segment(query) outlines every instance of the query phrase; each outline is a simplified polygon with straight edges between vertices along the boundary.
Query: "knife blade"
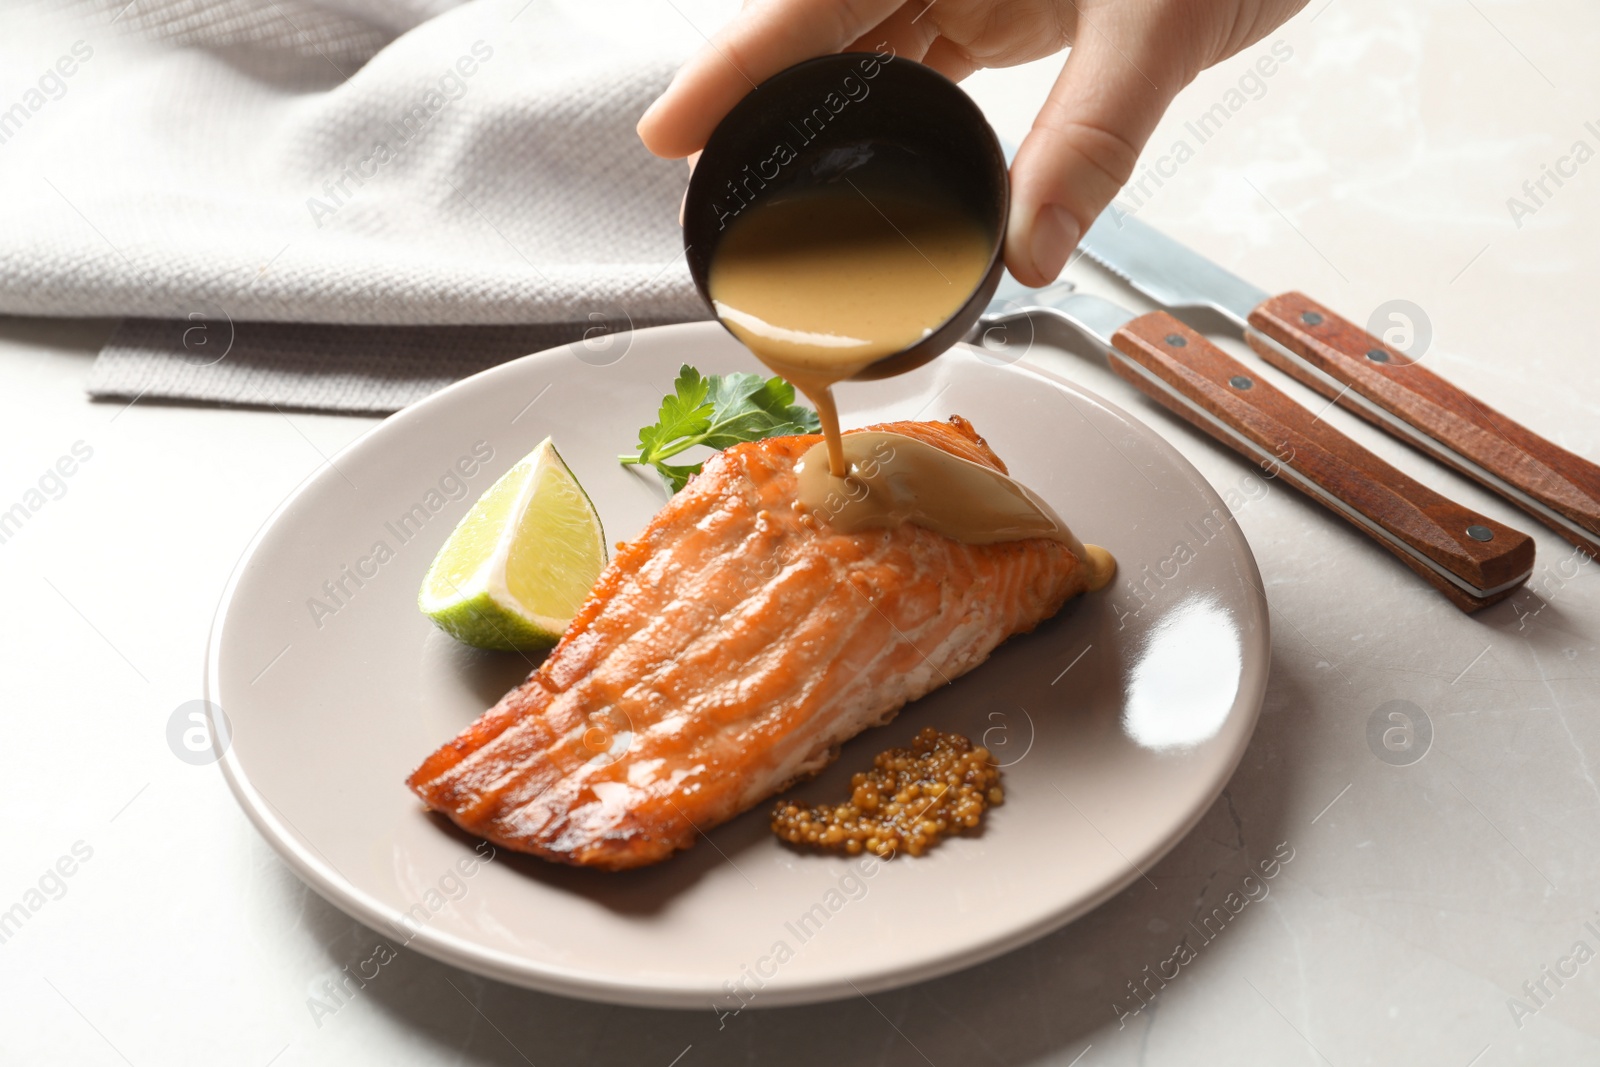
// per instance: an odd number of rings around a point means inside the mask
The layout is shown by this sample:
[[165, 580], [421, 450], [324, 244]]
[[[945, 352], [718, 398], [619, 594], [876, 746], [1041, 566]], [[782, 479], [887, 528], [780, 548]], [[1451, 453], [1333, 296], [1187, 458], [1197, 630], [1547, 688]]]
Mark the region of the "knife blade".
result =
[[1047, 315], [1061, 320], [1105, 349], [1112, 370], [1162, 405], [1339, 515], [1388, 549], [1465, 611], [1474, 611], [1509, 596], [1531, 573], [1535, 548], [1531, 538], [1445, 498], [1396, 469], [1327, 424], [1311, 420], [1304, 408], [1167, 312], [1140, 314], [1098, 297], [1072, 292], [1070, 282], [1039, 291], [1027, 290], [1007, 274], [976, 328], [983, 335], [1011, 320], [1028, 315]]
[[1137, 290], [1166, 307], [1212, 308], [1240, 328], [1246, 341], [1264, 360], [1401, 440], [1475, 480], [1531, 514], [1591, 556], [1600, 555], [1600, 468], [1500, 413], [1326, 307], [1295, 291], [1272, 296], [1138, 219], [1109, 207], [1079, 243], [1086, 255], [1128, 281]]

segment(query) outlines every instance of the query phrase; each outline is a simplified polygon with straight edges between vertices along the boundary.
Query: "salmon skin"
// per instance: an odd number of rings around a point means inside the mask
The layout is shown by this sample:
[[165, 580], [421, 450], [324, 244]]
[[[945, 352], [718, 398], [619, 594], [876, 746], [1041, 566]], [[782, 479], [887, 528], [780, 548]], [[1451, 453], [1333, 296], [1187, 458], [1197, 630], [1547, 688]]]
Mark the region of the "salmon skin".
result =
[[[888, 721], [906, 704], [981, 664], [1000, 642], [1045, 620], [1086, 587], [1089, 568], [1061, 541], [1042, 538], [984, 545], [968, 545], [915, 525], [843, 535], [798, 508], [795, 464], [821, 437], [803, 434], [736, 445], [718, 454], [612, 559], [557, 647], [528, 679], [420, 765], [407, 783], [428, 806], [499, 846], [574, 865], [619, 870], [662, 861], [712, 828], [831, 763], [846, 739]], [[871, 427], [911, 436], [1004, 472], [1004, 465], [965, 419], [902, 423]]]

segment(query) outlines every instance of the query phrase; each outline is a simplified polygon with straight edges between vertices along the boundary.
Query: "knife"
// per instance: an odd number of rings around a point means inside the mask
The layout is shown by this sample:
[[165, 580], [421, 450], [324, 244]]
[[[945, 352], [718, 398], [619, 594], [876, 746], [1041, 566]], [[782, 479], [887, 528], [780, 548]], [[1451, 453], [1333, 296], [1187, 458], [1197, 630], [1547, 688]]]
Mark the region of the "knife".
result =
[[1505, 598], [1530, 576], [1535, 551], [1531, 538], [1453, 502], [1407, 476], [1327, 424], [1312, 420], [1304, 408], [1167, 312], [1139, 314], [1095, 296], [1073, 292], [1070, 281], [1035, 293], [1006, 274], [970, 339], [996, 341], [995, 331], [1009, 321], [1032, 314], [1057, 318], [1106, 349], [1111, 369], [1150, 397], [1347, 520], [1388, 549], [1464, 611], [1471, 612]]
[[1085, 253], [1155, 301], [1169, 307], [1211, 307], [1242, 329], [1245, 340], [1264, 360], [1395, 436], [1507, 498], [1591, 556], [1600, 555], [1600, 468], [1501, 414], [1326, 307], [1295, 291], [1271, 296], [1133, 216], [1108, 207], [1080, 243]]

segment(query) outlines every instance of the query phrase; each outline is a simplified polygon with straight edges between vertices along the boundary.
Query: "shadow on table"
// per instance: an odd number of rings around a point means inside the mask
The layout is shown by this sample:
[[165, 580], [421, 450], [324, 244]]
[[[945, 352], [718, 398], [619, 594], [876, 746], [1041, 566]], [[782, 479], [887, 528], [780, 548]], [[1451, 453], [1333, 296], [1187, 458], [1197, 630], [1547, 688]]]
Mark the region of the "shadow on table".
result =
[[[630, 1009], [561, 998], [490, 981], [408, 951], [388, 965], [393, 976], [368, 983], [359, 996], [430, 1046], [456, 1050], [461, 1062], [498, 1065], [623, 1064], [656, 1067], [741, 1064], [919, 1065], [1070, 1063], [1092, 1042], [1099, 1057], [1122, 1042], [1135, 1042], [1162, 1005], [1160, 971], [1169, 985], [1206, 981], [1213, 954], [1243, 936], [1234, 928], [1260, 922], [1266, 911], [1237, 901], [1274, 889], [1259, 868], [1288, 837], [1284, 822], [1288, 786], [1308, 763], [1311, 734], [1299, 720], [1309, 702], [1294, 671], [1276, 659], [1260, 724], [1231, 782], [1192, 832], [1149, 873], [1157, 888], [1142, 879], [1095, 911], [1052, 935], [977, 967], [903, 989], [819, 1005], [732, 1013]], [[351, 920], [320, 900], [312, 926], [347, 931]], [[349, 960], [336, 937], [328, 952], [336, 968]]]

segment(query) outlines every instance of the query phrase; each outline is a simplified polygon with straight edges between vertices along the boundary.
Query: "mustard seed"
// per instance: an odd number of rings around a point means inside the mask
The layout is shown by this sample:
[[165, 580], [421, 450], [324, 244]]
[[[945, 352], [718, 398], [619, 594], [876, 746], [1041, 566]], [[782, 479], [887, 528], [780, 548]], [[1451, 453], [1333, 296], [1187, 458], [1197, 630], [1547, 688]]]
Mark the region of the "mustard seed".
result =
[[979, 827], [986, 808], [1004, 802], [999, 770], [986, 748], [973, 746], [968, 738], [925, 727], [908, 748], [889, 749], [875, 757], [873, 770], [852, 775], [849, 801], [806, 808], [791, 801], [779, 801], [773, 812], [770, 824], [775, 835], [786, 842], [854, 855], [866, 851], [886, 857], [903, 851], [917, 857], [952, 833]]

